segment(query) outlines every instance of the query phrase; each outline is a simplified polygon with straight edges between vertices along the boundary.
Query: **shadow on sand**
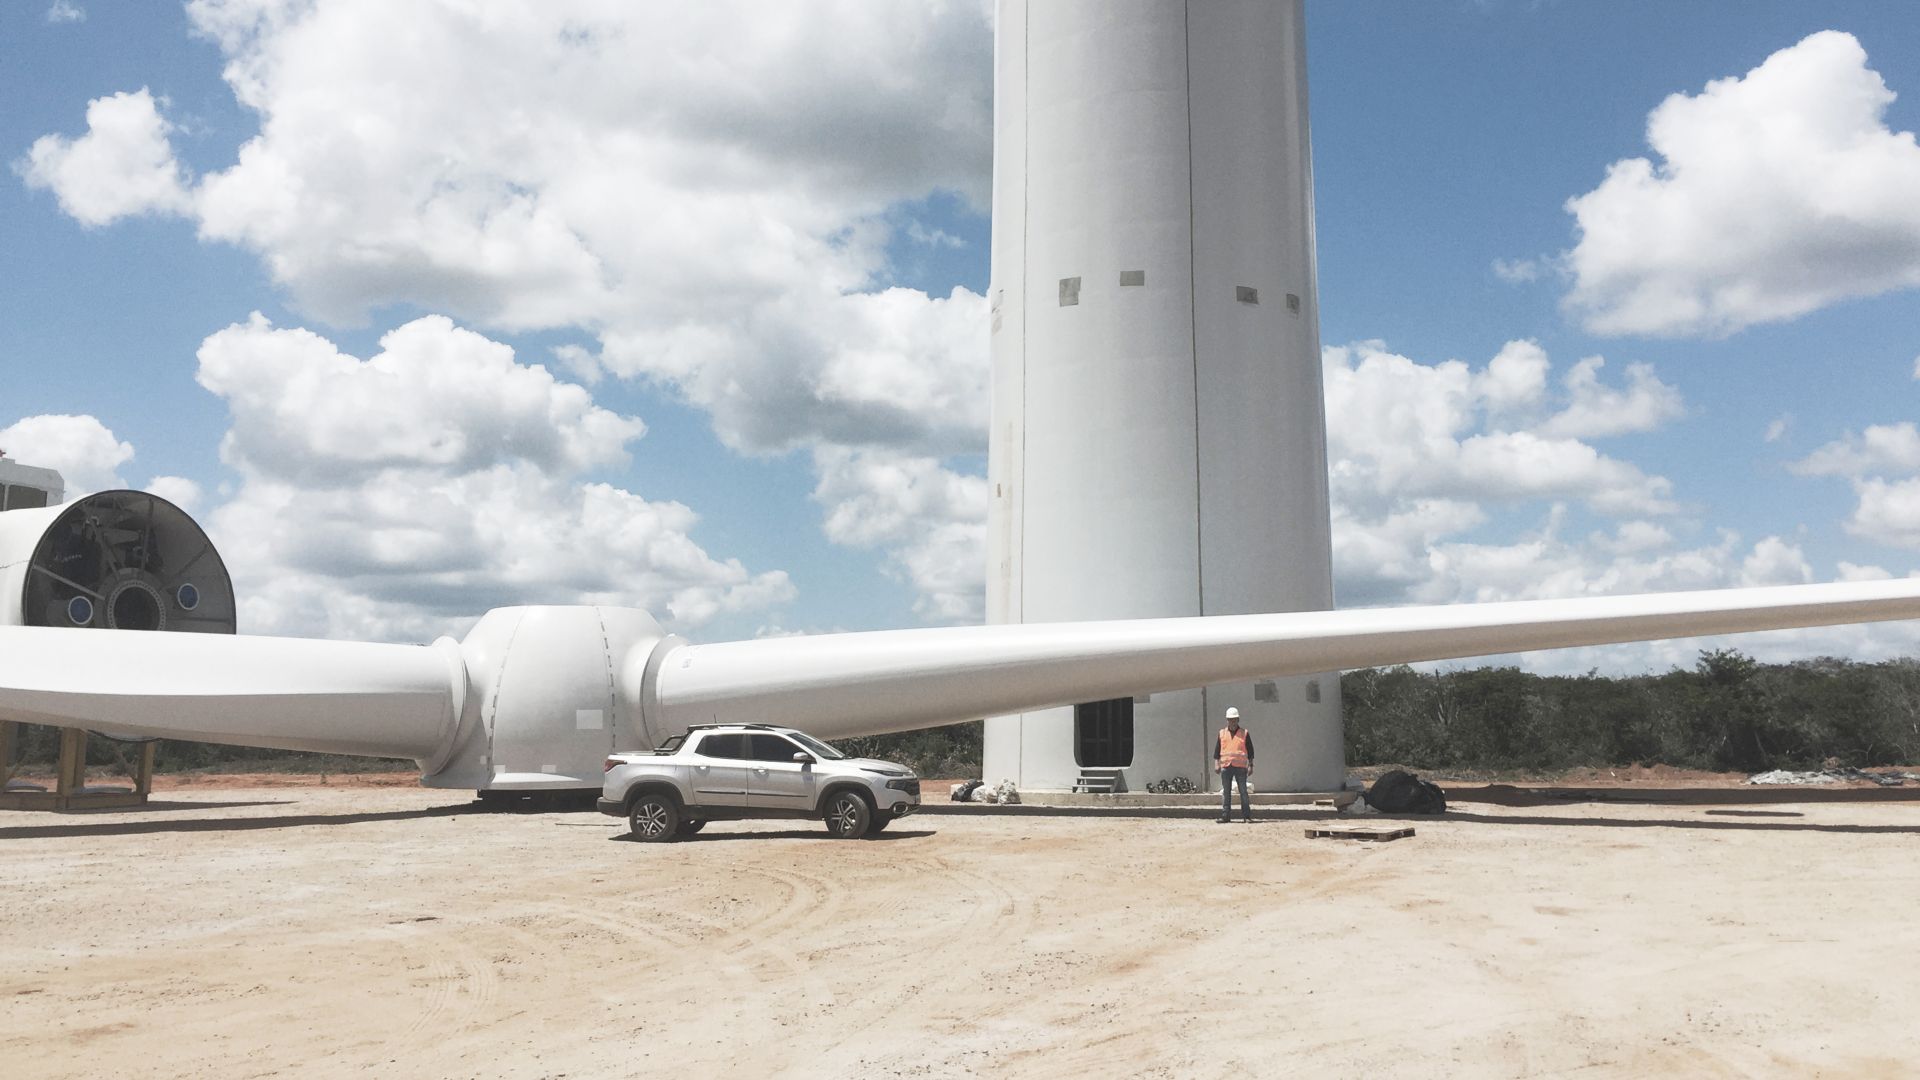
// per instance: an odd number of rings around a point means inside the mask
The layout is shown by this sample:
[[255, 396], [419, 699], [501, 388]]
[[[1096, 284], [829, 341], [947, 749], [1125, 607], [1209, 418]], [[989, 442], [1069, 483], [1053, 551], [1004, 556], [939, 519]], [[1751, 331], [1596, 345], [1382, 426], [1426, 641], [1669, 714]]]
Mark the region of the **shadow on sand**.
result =
[[1920, 802], [1920, 786], [1837, 788], [1778, 786], [1753, 786], [1690, 788], [1517, 786], [1501, 784], [1445, 787], [1448, 803], [1473, 802], [1507, 806], [1559, 805], [1576, 802], [1669, 805], [1743, 805], [1899, 802]]
[[[1498, 826], [1594, 827], [1624, 829], [1668, 828], [1776, 832], [1822, 832], [1863, 835], [1920, 835], [1920, 813], [1912, 825], [1818, 823], [1790, 820], [1805, 817], [1798, 811], [1737, 810], [1714, 808], [1716, 804], [1842, 804], [1920, 802], [1920, 788], [1818, 789], [1795, 788], [1711, 789], [1517, 788], [1503, 784], [1445, 790], [1451, 809], [1442, 815], [1378, 814], [1350, 817], [1318, 806], [1256, 807], [1256, 823], [1305, 824], [1339, 819], [1359, 823], [1470, 823]], [[1194, 806], [1144, 807], [936, 804], [922, 808], [920, 815], [1214, 820], [1219, 808]], [[1665, 815], [1647, 818], [1540, 816], [1477, 813], [1459, 808], [1477, 803], [1513, 807], [1537, 807], [1611, 803], [1682, 809], [1699, 808], [1702, 816]]]
[[[698, 844], [727, 841], [789, 839], [842, 842], [822, 828], [805, 830], [795, 829], [776, 831], [706, 831], [670, 842], [678, 844]], [[860, 838], [865, 842], [878, 842], [929, 837], [938, 834], [933, 830], [896, 830], [891, 828], [877, 835], [870, 835]], [[608, 839], [615, 842], [634, 843], [642, 842], [630, 833], [624, 832]]]
[[[74, 838], [167, 833], [236, 832], [430, 818], [492, 812], [492, 808], [474, 803], [401, 811], [331, 814], [307, 814], [244, 818], [127, 820], [38, 826], [0, 827], [0, 839]], [[121, 809], [118, 813], [142, 813], [157, 808], [169, 811], [259, 805], [285, 805], [279, 802], [251, 803], [250, 802], [151, 804], [137, 810]]]

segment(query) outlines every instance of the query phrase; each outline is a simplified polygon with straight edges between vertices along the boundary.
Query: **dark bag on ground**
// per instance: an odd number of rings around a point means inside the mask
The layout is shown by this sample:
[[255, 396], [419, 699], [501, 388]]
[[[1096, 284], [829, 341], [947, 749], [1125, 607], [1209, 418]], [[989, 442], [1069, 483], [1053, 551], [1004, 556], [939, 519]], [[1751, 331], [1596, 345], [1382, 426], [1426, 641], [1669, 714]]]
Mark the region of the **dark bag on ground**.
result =
[[1391, 770], [1378, 778], [1364, 796], [1368, 805], [1384, 813], [1440, 814], [1446, 811], [1445, 793], [1437, 785], [1402, 770]]
[[973, 801], [974, 794], [983, 785], [983, 781], [976, 779], [969, 779], [951, 791], [950, 795], [951, 801]]

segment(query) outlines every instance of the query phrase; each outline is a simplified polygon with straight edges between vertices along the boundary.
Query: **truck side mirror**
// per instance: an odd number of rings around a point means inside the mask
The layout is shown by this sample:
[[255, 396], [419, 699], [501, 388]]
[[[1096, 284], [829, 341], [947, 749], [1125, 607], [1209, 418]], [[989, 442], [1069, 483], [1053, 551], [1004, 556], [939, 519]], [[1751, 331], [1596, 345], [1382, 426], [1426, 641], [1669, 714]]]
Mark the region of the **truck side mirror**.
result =
[[804, 765], [809, 765], [814, 764], [816, 760], [812, 754], [802, 751], [793, 753], [792, 761]]

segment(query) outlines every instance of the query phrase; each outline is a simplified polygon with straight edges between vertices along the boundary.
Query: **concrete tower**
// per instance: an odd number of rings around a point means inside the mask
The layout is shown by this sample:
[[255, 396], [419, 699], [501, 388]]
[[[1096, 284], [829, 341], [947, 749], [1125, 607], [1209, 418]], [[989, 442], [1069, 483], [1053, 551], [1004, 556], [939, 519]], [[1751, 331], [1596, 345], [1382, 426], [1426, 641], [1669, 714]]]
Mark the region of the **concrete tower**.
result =
[[[992, 284], [993, 399], [987, 620], [1021, 623], [1330, 609], [1332, 598], [1324, 417], [1319, 341], [1302, 0], [1000, 0], [997, 16]], [[1210, 742], [1226, 706], [1238, 706], [1257, 746], [1256, 784], [1266, 790], [1333, 790], [1344, 776], [1337, 676], [1328, 674], [1165, 693], [987, 720], [984, 775], [1036, 789], [1068, 789], [1083, 767], [1123, 766], [1129, 790], [1175, 776], [1211, 785]]]

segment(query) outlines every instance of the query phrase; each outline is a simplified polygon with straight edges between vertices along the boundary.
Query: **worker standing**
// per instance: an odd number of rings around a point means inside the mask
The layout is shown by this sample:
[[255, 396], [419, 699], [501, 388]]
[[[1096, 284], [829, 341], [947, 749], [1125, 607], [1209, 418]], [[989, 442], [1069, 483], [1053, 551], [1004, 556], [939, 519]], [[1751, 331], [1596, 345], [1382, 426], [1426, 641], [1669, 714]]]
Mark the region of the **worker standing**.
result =
[[1253, 767], [1254, 749], [1249, 732], [1240, 727], [1240, 715], [1237, 707], [1230, 707], [1225, 712], [1226, 726], [1219, 732], [1214, 749], [1214, 766], [1221, 779], [1222, 809], [1218, 822], [1223, 823], [1231, 821], [1231, 794], [1234, 783], [1239, 783], [1243, 821], [1250, 822], [1251, 818], [1248, 782]]

